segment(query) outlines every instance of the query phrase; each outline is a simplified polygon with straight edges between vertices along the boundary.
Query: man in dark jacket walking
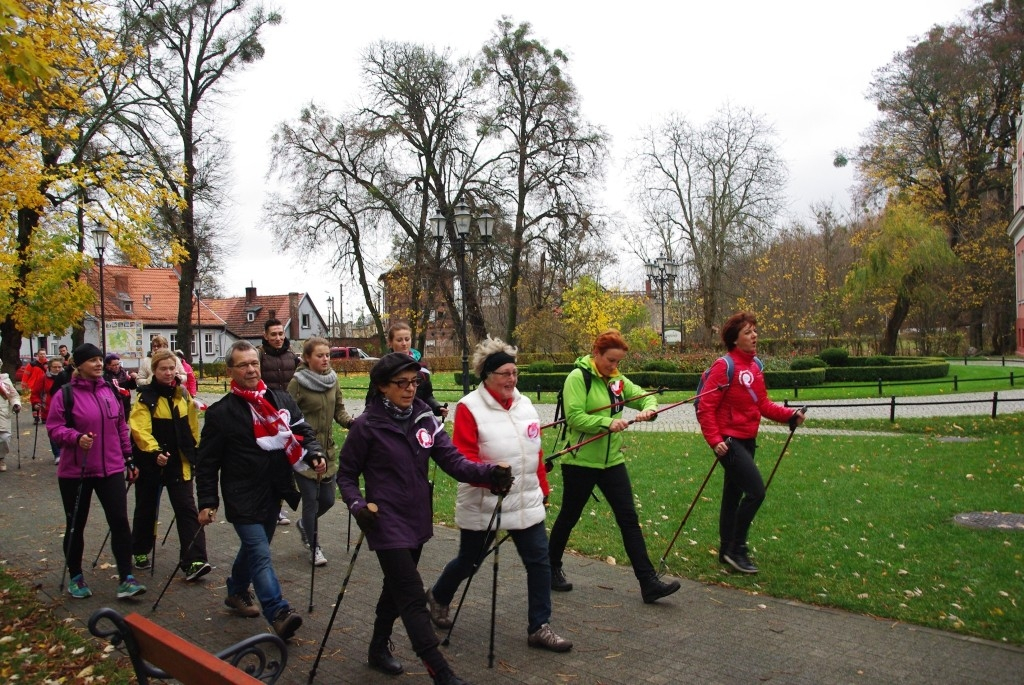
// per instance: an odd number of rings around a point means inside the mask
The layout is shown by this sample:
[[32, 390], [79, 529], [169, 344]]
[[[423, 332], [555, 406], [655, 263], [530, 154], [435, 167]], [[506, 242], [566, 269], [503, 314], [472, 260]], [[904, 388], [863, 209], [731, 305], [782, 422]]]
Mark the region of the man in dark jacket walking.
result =
[[303, 622], [284, 598], [271, 562], [270, 550], [281, 498], [296, 508], [300, 500], [291, 472], [314, 468], [319, 474], [326, 471], [326, 460], [312, 428], [304, 421], [301, 411], [287, 393], [268, 389], [260, 377], [259, 355], [255, 347], [244, 340], [231, 345], [226, 360], [232, 385], [229, 394], [208, 408], [200, 442], [196, 474], [200, 525], [213, 523], [219, 506], [218, 481], [223, 495], [227, 521], [233, 525], [242, 543], [227, 581], [228, 596], [224, 603], [242, 617], [256, 617], [260, 612], [254, 605], [250, 585], [254, 588], [264, 616], [282, 639], [290, 639]]
[[[264, 325], [263, 344], [258, 348], [261, 377], [268, 388], [287, 393], [287, 387], [294, 375], [300, 362], [299, 356], [290, 349], [290, 342], [286, 336], [283, 323], [275, 318], [271, 318]], [[279, 511], [277, 525], [288, 525], [290, 522], [283, 507]]]

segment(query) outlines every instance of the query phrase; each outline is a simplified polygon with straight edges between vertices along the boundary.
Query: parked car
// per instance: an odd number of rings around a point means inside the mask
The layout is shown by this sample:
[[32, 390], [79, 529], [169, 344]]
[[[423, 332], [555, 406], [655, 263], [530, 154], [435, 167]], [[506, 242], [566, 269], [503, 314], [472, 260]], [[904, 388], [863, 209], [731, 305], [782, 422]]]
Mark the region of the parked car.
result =
[[12, 377], [14, 381], [19, 387], [24, 373], [28, 369], [28, 364], [32, 362], [32, 357], [19, 357], [19, 365]]
[[380, 358], [369, 355], [359, 347], [332, 347], [330, 350], [330, 358], [333, 360], [347, 360], [377, 361]]

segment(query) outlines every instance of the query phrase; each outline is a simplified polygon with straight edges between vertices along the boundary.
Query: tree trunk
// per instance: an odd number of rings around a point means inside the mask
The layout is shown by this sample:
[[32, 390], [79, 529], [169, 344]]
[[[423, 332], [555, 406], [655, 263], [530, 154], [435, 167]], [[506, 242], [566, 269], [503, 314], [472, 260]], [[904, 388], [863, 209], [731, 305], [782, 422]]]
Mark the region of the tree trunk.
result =
[[899, 294], [894, 304], [890, 315], [887, 319], [884, 335], [882, 340], [880, 353], [885, 355], [894, 356], [897, 350], [898, 337], [903, 323], [908, 315], [911, 305], [911, 300], [904, 295]]
[[[38, 212], [29, 208], [20, 208], [17, 213], [18, 223], [16, 281], [10, 294], [12, 302], [25, 295], [25, 288], [30, 271], [28, 254], [32, 234], [38, 224], [39, 218]], [[20, 350], [23, 334], [14, 320], [12, 312], [7, 312], [0, 326], [0, 368], [13, 376], [19, 364]]]

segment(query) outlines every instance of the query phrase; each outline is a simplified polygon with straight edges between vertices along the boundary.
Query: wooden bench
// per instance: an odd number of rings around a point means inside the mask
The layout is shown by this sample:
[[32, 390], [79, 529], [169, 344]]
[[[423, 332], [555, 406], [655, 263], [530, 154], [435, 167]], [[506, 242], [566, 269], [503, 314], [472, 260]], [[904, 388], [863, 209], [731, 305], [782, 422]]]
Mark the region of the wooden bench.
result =
[[[140, 685], [147, 685], [149, 678], [164, 679], [174, 678], [185, 685], [257, 685], [261, 683], [275, 683], [282, 674], [287, 663], [287, 646], [279, 636], [268, 633], [253, 636], [213, 655], [135, 612], [124, 616], [111, 608], [101, 608], [92, 614], [87, 625], [92, 635], [109, 640], [115, 646], [123, 643], [130, 657]], [[99, 625], [104, 619], [110, 623], [110, 629]]]

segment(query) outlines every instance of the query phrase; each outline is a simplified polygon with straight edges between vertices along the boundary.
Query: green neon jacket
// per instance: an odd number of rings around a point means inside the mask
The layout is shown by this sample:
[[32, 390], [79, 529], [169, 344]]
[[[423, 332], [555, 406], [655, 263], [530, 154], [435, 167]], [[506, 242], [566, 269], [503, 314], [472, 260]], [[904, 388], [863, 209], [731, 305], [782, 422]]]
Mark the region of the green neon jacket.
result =
[[[638, 410], [657, 409], [657, 398], [653, 395], [633, 401], [629, 400], [644, 393], [643, 389], [618, 372], [608, 378], [601, 377], [593, 363], [591, 356], [587, 355], [577, 359], [573, 370], [568, 374], [563, 387], [563, 400], [568, 430], [568, 447], [607, 430], [613, 420], [621, 416], [621, 406], [592, 411], [618, 401], [626, 401], [625, 406]], [[622, 450], [623, 436], [621, 432], [608, 434], [606, 438], [596, 440], [562, 457], [564, 464], [594, 468], [606, 468], [624, 463]], [[592, 375], [589, 394], [586, 389], [585, 370]], [[615, 397], [614, 389], [619, 389], [619, 398]]]

